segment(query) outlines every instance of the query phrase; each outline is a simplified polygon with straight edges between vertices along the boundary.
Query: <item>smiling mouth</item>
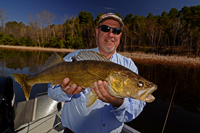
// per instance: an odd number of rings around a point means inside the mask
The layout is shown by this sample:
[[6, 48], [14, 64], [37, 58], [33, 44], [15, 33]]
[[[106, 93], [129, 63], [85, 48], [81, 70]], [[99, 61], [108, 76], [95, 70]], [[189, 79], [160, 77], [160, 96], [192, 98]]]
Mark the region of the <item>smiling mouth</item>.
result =
[[114, 43], [114, 41], [106, 41], [106, 43]]
[[114, 42], [114, 40], [110, 38], [104, 40], [107, 42]]

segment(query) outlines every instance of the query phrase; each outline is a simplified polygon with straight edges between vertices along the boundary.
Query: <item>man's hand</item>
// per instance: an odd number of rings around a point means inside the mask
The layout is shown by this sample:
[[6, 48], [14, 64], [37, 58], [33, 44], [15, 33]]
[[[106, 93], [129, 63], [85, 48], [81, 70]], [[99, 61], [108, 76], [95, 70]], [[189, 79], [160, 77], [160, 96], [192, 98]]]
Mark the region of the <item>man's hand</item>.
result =
[[124, 101], [124, 98], [119, 98], [111, 96], [108, 91], [108, 83], [105, 81], [102, 82], [100, 79], [98, 82], [94, 82], [94, 88], [91, 88], [91, 90], [95, 92], [98, 97], [98, 99], [99, 99], [104, 102], [110, 103], [113, 107], [118, 107], [122, 105]]
[[82, 91], [83, 91], [82, 87], [75, 85], [77, 84], [72, 84], [70, 87], [68, 84], [70, 80], [69, 78], [65, 78], [65, 80], [64, 78], [60, 85], [62, 90], [67, 94], [69, 94], [67, 95], [71, 94], [75, 95], [81, 92]]

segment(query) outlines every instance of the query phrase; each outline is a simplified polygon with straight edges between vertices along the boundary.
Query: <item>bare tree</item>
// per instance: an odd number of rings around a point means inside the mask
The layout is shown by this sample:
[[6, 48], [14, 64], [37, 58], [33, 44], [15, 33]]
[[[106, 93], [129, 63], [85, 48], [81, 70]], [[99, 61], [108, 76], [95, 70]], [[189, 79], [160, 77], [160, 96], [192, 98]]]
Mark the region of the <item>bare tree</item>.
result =
[[123, 34], [124, 38], [122, 39], [123, 41], [123, 46], [122, 44], [123, 48], [123, 52], [127, 52], [126, 51], [128, 45], [127, 44], [127, 39], [129, 34], [129, 30], [127, 26], [125, 25], [124, 24], [123, 30]]
[[145, 24], [138, 21], [136, 21], [136, 24], [137, 28], [134, 27], [133, 33], [137, 36], [138, 40], [137, 44], [138, 46], [139, 47], [141, 43], [141, 41], [143, 37], [145, 29], [146, 29]]
[[36, 37], [37, 41], [37, 42], [39, 45], [40, 47], [39, 34], [39, 24], [37, 16], [36, 18], [32, 17], [33, 16], [29, 14], [29, 18], [30, 20], [29, 24], [32, 29], [33, 29], [35, 33], [34, 32], [32, 38]]
[[[66, 32], [67, 28], [65, 24], [63, 24], [62, 26], [63, 32], [63, 39], [62, 37], [63, 41], [66, 37]], [[68, 15], [65, 14], [64, 18], [61, 18], [61, 20], [65, 23], [66, 23], [66, 22], [68, 19]]]
[[2, 30], [4, 30], [4, 26], [3, 26], [6, 19], [8, 19], [8, 14], [6, 13], [6, 9], [2, 8], [0, 8], [0, 19], [2, 23]]
[[67, 21], [68, 17], [69, 16], [65, 14], [64, 17], [61, 18], [61, 20], [65, 23]]
[[44, 40], [43, 32], [44, 28], [44, 24], [42, 18], [43, 20], [43, 16], [42, 13], [38, 13], [37, 12], [36, 17], [38, 21], [38, 23], [40, 30], [41, 41], [43, 44]]
[[148, 38], [151, 42], [152, 50], [155, 49], [156, 42], [158, 29], [156, 25], [157, 22], [156, 19], [148, 19], [146, 20], [146, 24], [147, 32], [146, 33]]
[[50, 31], [50, 25], [55, 18], [56, 20], [57, 16], [54, 14], [53, 14], [46, 10], [44, 10], [42, 11], [43, 21], [44, 24], [47, 28], [47, 32], [46, 33], [47, 41], [49, 39], [48, 36], [50, 36], [51, 32], [50, 34], [51, 29]]
[[[56, 15], [52, 14], [49, 12], [45, 10], [44, 10], [41, 12], [36, 14], [35, 18], [31, 15], [29, 15], [29, 19], [30, 19], [29, 25], [32, 27], [35, 32], [35, 35], [37, 39], [37, 41], [40, 47], [40, 43], [44, 43], [42, 42], [47, 41], [49, 40], [49, 36], [51, 35], [50, 25], [52, 22], [56, 17]], [[44, 34], [46, 34], [46, 38], [45, 39]]]
[[171, 34], [173, 38], [173, 51], [172, 49], [173, 55], [175, 53], [175, 49], [177, 37], [179, 33], [178, 31], [182, 28], [181, 25], [180, 18], [173, 18], [175, 19], [171, 19], [172, 25], [170, 32], [171, 30]]

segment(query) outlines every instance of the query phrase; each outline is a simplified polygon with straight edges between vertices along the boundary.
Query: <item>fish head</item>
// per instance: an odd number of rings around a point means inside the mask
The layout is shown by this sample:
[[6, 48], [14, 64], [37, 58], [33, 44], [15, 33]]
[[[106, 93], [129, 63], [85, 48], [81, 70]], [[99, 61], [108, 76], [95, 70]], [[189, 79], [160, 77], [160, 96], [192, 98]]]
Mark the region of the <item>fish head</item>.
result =
[[142, 101], [148, 102], [152, 102], [156, 99], [155, 98], [152, 94], [157, 88], [157, 87], [158, 86], [153, 83], [140, 76], [137, 76], [137, 78], [133, 77], [127, 78], [124, 82], [124, 89], [128, 91], [129, 91], [129, 97], [138, 99]]
[[123, 98], [128, 97], [141, 100], [142, 101], [148, 102], [152, 102], [156, 99], [155, 98], [151, 93], [155, 91], [157, 89], [157, 85], [136, 74], [131, 72], [117, 72], [115, 73], [109, 77], [108, 82], [108, 86], [110, 94], [114, 96]]

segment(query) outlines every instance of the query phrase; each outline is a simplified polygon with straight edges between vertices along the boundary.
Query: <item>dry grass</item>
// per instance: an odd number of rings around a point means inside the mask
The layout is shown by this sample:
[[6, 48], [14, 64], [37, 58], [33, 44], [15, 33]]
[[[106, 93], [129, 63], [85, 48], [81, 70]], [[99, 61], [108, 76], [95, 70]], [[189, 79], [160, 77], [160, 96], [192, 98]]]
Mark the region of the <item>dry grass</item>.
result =
[[170, 65], [177, 66], [181, 66], [186, 67], [184, 66], [195, 68], [200, 68], [200, 57], [193, 58], [189, 58], [186, 56], [165, 56], [152, 54], [148, 54], [140, 52], [126, 53], [121, 52], [120, 54], [124, 55], [124, 56], [132, 58], [135, 62], [144, 63], [151, 63], [165, 65], [169, 66]]

